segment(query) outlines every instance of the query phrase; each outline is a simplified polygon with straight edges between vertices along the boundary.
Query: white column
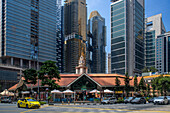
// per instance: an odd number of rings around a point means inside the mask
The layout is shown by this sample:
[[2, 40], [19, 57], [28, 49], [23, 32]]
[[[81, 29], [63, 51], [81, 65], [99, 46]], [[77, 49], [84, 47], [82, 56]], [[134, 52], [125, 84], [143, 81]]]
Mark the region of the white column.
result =
[[14, 65], [14, 59], [15, 58], [11, 57], [11, 65]]
[[78, 73], [79, 69], [77, 67], [76, 72], [76, 74], [79, 74], [79, 71]]
[[31, 69], [31, 61], [29, 61], [29, 69]]
[[37, 62], [37, 68], [39, 71], [39, 62]]
[[23, 59], [20, 59], [20, 66], [22, 69], [23, 65]]

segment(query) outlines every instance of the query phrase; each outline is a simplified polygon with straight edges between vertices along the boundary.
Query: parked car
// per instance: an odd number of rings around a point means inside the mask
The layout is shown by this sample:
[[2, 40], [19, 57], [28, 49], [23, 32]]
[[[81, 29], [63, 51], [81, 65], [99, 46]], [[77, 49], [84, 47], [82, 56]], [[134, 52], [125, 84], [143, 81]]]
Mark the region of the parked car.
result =
[[101, 102], [101, 104], [112, 104], [116, 103], [117, 99], [113, 97], [112, 98], [108, 98], [104, 97]]
[[118, 100], [114, 97], [110, 98], [109, 99], [109, 104], [115, 104], [117, 101]]
[[149, 99], [148, 102], [150, 103], [154, 103], [154, 101], [155, 97], [153, 97]]
[[166, 96], [161, 96], [154, 99], [154, 105], [159, 104], [168, 104], [168, 100]]
[[168, 100], [168, 104], [170, 104], [170, 96], [166, 96]]
[[130, 97], [124, 100], [124, 102], [125, 104], [130, 103], [132, 103], [130, 102], [136, 98], [134, 97]]
[[146, 99], [143, 97], [136, 97], [135, 99], [130, 102], [133, 104], [146, 104]]
[[11, 97], [9, 96], [2, 96], [1, 99], [1, 103], [12, 103]]
[[21, 107], [28, 108], [39, 108], [40, 107], [40, 103], [36, 100], [32, 98], [28, 97], [24, 98], [26, 99], [22, 99], [18, 100], [17, 104], [19, 109]]

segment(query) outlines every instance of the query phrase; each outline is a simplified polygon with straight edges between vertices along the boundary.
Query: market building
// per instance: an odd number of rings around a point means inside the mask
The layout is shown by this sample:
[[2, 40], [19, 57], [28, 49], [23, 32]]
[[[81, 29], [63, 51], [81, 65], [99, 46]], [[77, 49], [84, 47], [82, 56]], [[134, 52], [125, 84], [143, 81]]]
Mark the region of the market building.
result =
[[[56, 83], [61, 87], [57, 89], [61, 91], [63, 91], [69, 89], [75, 92], [77, 96], [78, 94], [79, 96], [79, 98], [83, 99], [83, 95], [87, 95], [87, 98], [92, 96], [97, 98], [101, 98], [102, 95], [101, 95], [105, 89], [110, 89], [108, 90], [114, 91], [116, 83], [116, 77], [118, 77], [120, 81], [120, 91], [116, 91], [113, 93], [122, 96], [123, 96], [124, 88], [125, 84], [124, 80], [125, 76], [124, 75], [112, 74], [92, 74], [88, 73], [87, 68], [85, 65], [85, 61], [83, 55], [81, 55], [79, 62], [79, 66], [76, 67], [76, 73], [74, 74], [60, 74], [61, 78], [59, 82], [57, 80]], [[22, 91], [37, 91], [38, 85], [38, 83], [34, 85], [24, 83], [24, 78], [22, 77], [19, 83], [10, 88], [9, 87], [9, 91], [13, 91], [17, 92]], [[39, 81], [40, 95], [41, 93], [40, 98], [43, 99], [45, 98], [46, 88], [48, 88], [48, 86], [41, 86], [41, 80]], [[131, 95], [133, 94], [134, 78], [135, 77], [129, 77], [130, 81], [130, 90]], [[101, 92], [100, 93], [99, 95], [94, 95], [88, 93], [91, 91], [95, 89]], [[141, 77], [138, 77], [138, 84], [140, 81]]]

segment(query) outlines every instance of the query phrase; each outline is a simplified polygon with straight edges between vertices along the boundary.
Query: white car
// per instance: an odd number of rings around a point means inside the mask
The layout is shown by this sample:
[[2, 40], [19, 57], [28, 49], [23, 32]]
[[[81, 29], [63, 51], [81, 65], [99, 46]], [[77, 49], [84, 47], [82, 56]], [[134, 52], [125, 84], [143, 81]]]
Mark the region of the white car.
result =
[[154, 105], [159, 104], [163, 104], [167, 105], [168, 104], [168, 100], [167, 97], [161, 96], [154, 99]]
[[111, 98], [103, 98], [101, 102], [101, 104], [112, 104], [116, 103], [117, 99], [113, 97]]
[[168, 104], [170, 104], [170, 96], [166, 96], [168, 100]]

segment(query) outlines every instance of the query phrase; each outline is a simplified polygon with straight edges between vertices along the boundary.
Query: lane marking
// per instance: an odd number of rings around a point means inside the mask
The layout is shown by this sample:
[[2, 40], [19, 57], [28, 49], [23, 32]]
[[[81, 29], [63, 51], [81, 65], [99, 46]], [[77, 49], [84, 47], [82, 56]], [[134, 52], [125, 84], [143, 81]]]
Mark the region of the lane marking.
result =
[[[33, 110], [35, 113], [35, 110], [40, 110], [38, 109], [33, 109], [29, 110], [21, 112], [20, 113], [32, 112]], [[43, 108], [48, 107], [48, 105], [40, 107], [40, 109]]]
[[17, 108], [16, 106], [3, 106], [5, 107], [1, 106], [0, 107], [1, 108], [10, 108], [8, 107], [12, 108], [10, 107]]
[[[123, 111], [132, 111], [136, 112], [134, 111], [147, 112], [160, 112], [163, 113], [161, 112], [166, 113], [170, 113], [170, 111], [158, 111], [144, 110], [137, 110], [123, 109], [109, 109], [105, 108], [107, 109], [103, 108], [90, 108], [80, 107], [76, 107], [62, 106], [54, 106], [52, 107], [57, 107], [68, 108], [81, 109], [92, 109], [103, 110], [107, 110], [111, 111], [109, 110]], [[51, 106], [50, 104], [49, 108]]]

